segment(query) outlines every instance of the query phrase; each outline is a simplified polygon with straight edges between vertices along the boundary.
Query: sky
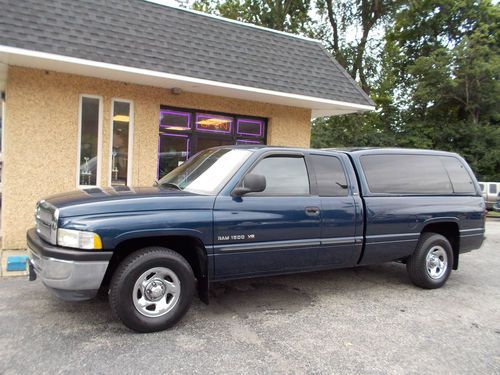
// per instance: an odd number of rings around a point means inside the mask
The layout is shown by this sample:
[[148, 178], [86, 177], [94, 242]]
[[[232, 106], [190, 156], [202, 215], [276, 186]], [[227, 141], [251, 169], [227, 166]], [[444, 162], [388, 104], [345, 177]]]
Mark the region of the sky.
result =
[[[145, 0], [152, 2], [165, 5], [179, 7], [179, 2], [175, 0]], [[189, 4], [193, 3], [193, 1], [191, 0], [185, 0], [184, 3]]]

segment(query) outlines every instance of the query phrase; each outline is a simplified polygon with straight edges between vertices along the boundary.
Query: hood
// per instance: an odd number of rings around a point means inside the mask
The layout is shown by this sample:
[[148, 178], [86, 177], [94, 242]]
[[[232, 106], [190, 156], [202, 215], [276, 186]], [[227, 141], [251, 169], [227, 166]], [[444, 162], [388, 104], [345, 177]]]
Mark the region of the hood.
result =
[[204, 209], [211, 208], [215, 197], [202, 195], [171, 189], [156, 187], [133, 187], [122, 186], [110, 188], [93, 188], [77, 190], [63, 193], [51, 196], [43, 199], [59, 209], [59, 217], [65, 217], [111, 213], [181, 209]]

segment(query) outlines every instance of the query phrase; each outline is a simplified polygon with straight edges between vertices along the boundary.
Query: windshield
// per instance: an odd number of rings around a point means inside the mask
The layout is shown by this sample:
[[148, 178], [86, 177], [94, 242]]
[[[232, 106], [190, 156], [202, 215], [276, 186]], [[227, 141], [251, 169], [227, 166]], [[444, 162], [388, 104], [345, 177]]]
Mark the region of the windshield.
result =
[[224, 149], [208, 149], [201, 152], [163, 177], [158, 183], [160, 186], [177, 188], [183, 190], [194, 193], [210, 195], [217, 193], [222, 187], [248, 158], [251, 154], [250, 150], [222, 148]]

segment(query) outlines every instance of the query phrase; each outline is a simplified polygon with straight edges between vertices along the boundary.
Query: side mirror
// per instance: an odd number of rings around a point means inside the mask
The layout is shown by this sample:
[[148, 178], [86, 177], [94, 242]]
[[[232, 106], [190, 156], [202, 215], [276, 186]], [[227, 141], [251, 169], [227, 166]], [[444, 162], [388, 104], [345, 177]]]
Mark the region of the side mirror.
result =
[[232, 192], [232, 196], [242, 196], [248, 193], [255, 192], [263, 192], [266, 188], [266, 181], [265, 176], [257, 174], [247, 174], [244, 178], [240, 186], [236, 187]]

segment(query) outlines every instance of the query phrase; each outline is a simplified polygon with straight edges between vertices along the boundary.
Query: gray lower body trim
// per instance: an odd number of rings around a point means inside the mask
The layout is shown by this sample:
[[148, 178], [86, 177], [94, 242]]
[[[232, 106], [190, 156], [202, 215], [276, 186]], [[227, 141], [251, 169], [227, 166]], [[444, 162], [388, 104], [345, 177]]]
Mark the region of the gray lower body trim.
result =
[[463, 237], [475, 236], [484, 235], [485, 231], [485, 229], [483, 228], [475, 228], [471, 229], [463, 229], [459, 230], [460, 236]]
[[348, 244], [361, 243], [364, 237], [360, 236], [355, 236], [357, 237], [344, 237], [330, 238], [322, 239], [321, 241], [321, 245], [337, 245]]
[[367, 245], [382, 244], [393, 243], [414, 242], [418, 240], [419, 239], [397, 239], [397, 240], [379, 241], [377, 241], [367, 242]]
[[384, 243], [395, 242], [414, 241], [420, 237], [420, 233], [404, 233], [402, 234], [395, 234], [373, 235], [366, 235], [366, 243]]
[[460, 234], [460, 238], [476, 237], [480, 236], [478, 237], [483, 237], [484, 235], [483, 233], [479, 233], [477, 234]]
[[320, 239], [308, 239], [306, 240], [298, 240], [276, 241], [263, 242], [249, 243], [244, 243], [221, 245], [215, 245], [214, 250], [222, 252], [242, 251], [263, 250], [286, 248], [293, 248], [316, 247], [320, 247]]
[[338, 238], [315, 239], [297, 240], [275, 241], [249, 243], [225, 244], [224, 245], [218, 244], [213, 247], [215, 251], [220, 252], [251, 251], [282, 249], [311, 248], [316, 248], [327, 245], [341, 245], [358, 243], [362, 241], [362, 237], [336, 237]]

